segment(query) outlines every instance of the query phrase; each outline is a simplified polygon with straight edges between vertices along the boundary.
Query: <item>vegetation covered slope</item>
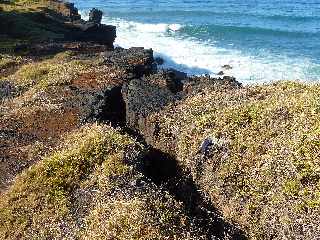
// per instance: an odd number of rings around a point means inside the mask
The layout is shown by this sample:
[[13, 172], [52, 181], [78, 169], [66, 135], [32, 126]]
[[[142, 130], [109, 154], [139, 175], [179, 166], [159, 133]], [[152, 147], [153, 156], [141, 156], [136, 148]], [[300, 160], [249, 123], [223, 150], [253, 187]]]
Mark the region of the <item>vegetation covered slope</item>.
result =
[[91, 22], [82, 20], [80, 15], [74, 5], [65, 1], [55, 0], [11, 0], [7, 1], [0, 1], [0, 52], [15, 53], [17, 52], [26, 54], [30, 49], [30, 44], [49, 42], [56, 45], [58, 42], [75, 41], [94, 42], [104, 44], [106, 48], [112, 49], [116, 34], [116, 30], [114, 26]]
[[[93, 104], [101, 92], [97, 87], [95, 90], [86, 86], [87, 82], [84, 77], [81, 86], [77, 84], [76, 80], [91, 73], [93, 78], [92, 68], [96, 74], [99, 70], [97, 67], [98, 62], [88, 58], [85, 60], [80, 60], [76, 57], [72, 58], [71, 53], [66, 52], [42, 61], [35, 61], [26, 57], [8, 57], [4, 55], [4, 61], [7, 62], [11, 61], [12, 65], [4, 64], [1, 68], [4, 72], [3, 76], [0, 75], [0, 99], [1, 103], [0, 108], [0, 128], [2, 132], [1, 139], [1, 143], [2, 160], [0, 164], [0, 189], [7, 185], [14, 176], [24, 168], [29, 166], [38, 159], [40, 155], [45, 153], [59, 141], [60, 136], [78, 127], [91, 115], [94, 110]], [[100, 77], [101, 87], [109, 84], [108, 78]], [[72, 91], [69, 86], [74, 86]]]
[[101, 126], [93, 124], [85, 126], [69, 135], [61, 146], [61, 150], [53, 153], [21, 174], [10, 189], [0, 198], [0, 239], [60, 239], [64, 238], [75, 239], [201, 239], [201, 235], [191, 229], [189, 218], [184, 214], [182, 207], [168, 194], [159, 190], [145, 179], [138, 169], [143, 151], [143, 147], [126, 135], [122, 135], [115, 130], [108, 126]]
[[[49, 40], [49, 39], [56, 40], [65, 38], [63, 34], [69, 32], [63, 22], [63, 15], [59, 16], [52, 8], [49, 1], [24, 1], [16, 0], [14, 1], [0, 1], [0, 43], [1, 51], [5, 51], [9, 52], [14, 50], [17, 45], [38, 41]], [[52, 14], [56, 18], [49, 18]]]
[[240, 88], [208, 87], [200, 92], [187, 97], [179, 103], [168, 107], [164, 111], [148, 116], [149, 126], [156, 125], [158, 130], [151, 143], [166, 151], [173, 152], [186, 171], [191, 171], [193, 178], [202, 191], [221, 212], [224, 217], [241, 226], [249, 235], [253, 239], [313, 239], [320, 234], [320, 122], [319, 114], [320, 108], [320, 86], [293, 82], [278, 82], [278, 83]]
[[[71, 5], [55, 1], [19, 1], [0, 1], [0, 235], [1, 239], [208, 239], [216, 237], [203, 230], [211, 227], [193, 226], [200, 222], [218, 226], [216, 219], [195, 219], [204, 215], [213, 216], [215, 212], [209, 213], [205, 199], [218, 209], [224, 218], [240, 227], [250, 239], [316, 239], [320, 234], [320, 86], [295, 82], [281, 82], [264, 85], [243, 87], [232, 78], [214, 79], [207, 77], [189, 77], [177, 71], [156, 71], [152, 51], [135, 48], [126, 50], [119, 48], [113, 49], [103, 44], [78, 42], [66, 37], [72, 31], [68, 22], [78, 19], [79, 15]], [[150, 173], [143, 169], [143, 157], [148, 149], [122, 132], [126, 130], [139, 130], [143, 139], [154, 148], [156, 153], [166, 152], [175, 157], [182, 169], [174, 168], [178, 176], [148, 176], [152, 173], [166, 175], [165, 159], [156, 159], [155, 164], [148, 158]], [[191, 218], [190, 210], [162, 188], [153, 184], [150, 179], [161, 179], [163, 185], [173, 193], [187, 192], [175, 195], [188, 205], [194, 197], [186, 193], [196, 193], [201, 206], [190, 208], [197, 217]], [[127, 123], [121, 131], [104, 124], [110, 120], [117, 124], [124, 122], [124, 117]], [[222, 229], [220, 238], [231, 239], [230, 235]], [[152, 166], [163, 167], [159, 171]]]

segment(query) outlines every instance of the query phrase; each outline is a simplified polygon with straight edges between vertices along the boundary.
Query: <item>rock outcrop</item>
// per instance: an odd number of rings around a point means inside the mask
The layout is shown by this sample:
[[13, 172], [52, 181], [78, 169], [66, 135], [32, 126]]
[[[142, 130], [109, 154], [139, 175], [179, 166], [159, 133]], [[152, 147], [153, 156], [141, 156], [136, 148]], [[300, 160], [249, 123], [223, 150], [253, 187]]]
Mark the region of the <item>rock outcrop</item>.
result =
[[[173, 69], [157, 70], [162, 61], [154, 58], [152, 49], [136, 48], [113, 48], [116, 28], [101, 24], [101, 12], [95, 9], [91, 12], [90, 21], [81, 20], [74, 5], [58, 1], [25, 1], [21, 4], [0, 1], [0, 122], [0, 239], [142, 239], [276, 239], [294, 239], [315, 240], [320, 234], [320, 158], [319, 86], [295, 82], [280, 82], [254, 86], [243, 86], [232, 77], [189, 76]], [[2, 53], [10, 48], [17, 50], [14, 55]], [[224, 72], [230, 70], [231, 66], [223, 65]]]
[[90, 10], [89, 17], [89, 22], [94, 22], [92, 23], [100, 24], [102, 19], [103, 12], [100, 10], [94, 8]]
[[[116, 37], [116, 27], [111, 25], [101, 24], [101, 12], [96, 9], [92, 11], [92, 18], [88, 21], [84, 21], [73, 4], [56, 0], [49, 0], [51, 1], [31, 2], [25, 5], [21, 5], [17, 4], [12, 6], [5, 11], [0, 11], [0, 45], [6, 45], [6, 51], [19, 52], [27, 52], [29, 47], [35, 44], [53, 42], [58, 43], [70, 41], [89, 42], [106, 45], [111, 50], [113, 47], [113, 43]], [[12, 11], [9, 9], [16, 9]]]
[[58, 0], [49, 0], [48, 3], [48, 9], [49, 9], [55, 12], [55, 14], [60, 15], [64, 21], [68, 21], [70, 22], [77, 21], [81, 19], [81, 15], [78, 13], [78, 9], [76, 7], [75, 9], [74, 3]]
[[72, 30], [67, 37], [68, 40], [79, 41], [88, 42], [92, 42], [106, 45], [112, 47], [113, 47], [113, 43], [116, 37], [116, 28], [115, 26], [100, 24], [92, 22], [84, 22], [80, 21], [82, 22], [76, 23], [71, 24]]

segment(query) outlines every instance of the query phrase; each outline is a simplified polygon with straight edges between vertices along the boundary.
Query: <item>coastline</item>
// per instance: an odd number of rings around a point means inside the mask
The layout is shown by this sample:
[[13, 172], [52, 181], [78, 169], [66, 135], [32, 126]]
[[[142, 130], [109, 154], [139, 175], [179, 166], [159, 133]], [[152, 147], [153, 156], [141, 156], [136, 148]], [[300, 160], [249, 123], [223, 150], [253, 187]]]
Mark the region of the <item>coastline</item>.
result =
[[[127, 48], [134, 46], [143, 46], [147, 48], [153, 48], [154, 52], [162, 56], [165, 60], [166, 67], [172, 67], [180, 71], [184, 71], [190, 75], [198, 75], [209, 74], [213, 77], [219, 77], [218, 73], [222, 71], [227, 75], [235, 76], [242, 84], [269, 83], [273, 81], [299, 79], [306, 82], [317, 82], [319, 79], [319, 63], [316, 56], [310, 57], [307, 52], [299, 54], [289, 50], [283, 51], [277, 48], [277, 37], [279, 33], [275, 31], [265, 36], [260, 32], [255, 35], [255, 29], [247, 30], [240, 28], [229, 34], [227, 25], [224, 30], [220, 25], [218, 27], [205, 24], [193, 24], [182, 20], [174, 15], [172, 18], [160, 20], [158, 16], [156, 21], [153, 21], [150, 13], [146, 10], [141, 12], [142, 17], [139, 17], [139, 13], [130, 14], [130, 9], [127, 10], [128, 17], [124, 14], [119, 14], [114, 6], [105, 6], [107, 15], [103, 18], [103, 22], [117, 26], [117, 30], [119, 34], [115, 44]], [[289, 41], [285, 48], [289, 48], [294, 43], [294, 37], [287, 39], [283, 39], [287, 35], [283, 33], [278, 40], [283, 46], [284, 42]], [[296, 41], [295, 48], [299, 48], [299, 43], [304, 36], [302, 32]], [[86, 4], [80, 4], [81, 8], [81, 13], [86, 16]], [[229, 65], [233, 68], [226, 71], [220, 67], [224, 65]], [[310, 45], [306, 44], [305, 49], [311, 49]], [[192, 20], [192, 12], [189, 19]], [[270, 37], [274, 38], [271, 43]]]
[[[0, 164], [0, 239], [52, 238], [57, 239], [282, 239], [313, 239], [320, 234], [319, 135], [320, 123], [318, 119], [320, 88], [319, 84], [302, 83], [297, 81], [283, 81], [266, 84], [244, 86], [233, 77], [192, 76], [174, 69], [161, 69], [164, 60], [155, 56], [153, 50], [132, 46], [127, 49], [114, 46], [116, 27], [101, 23], [100, 10], [92, 9], [89, 20], [82, 20], [73, 4], [46, 0], [39, 2], [0, 2], [0, 149], [2, 153]], [[25, 23], [28, 23], [28, 35], [25, 35]], [[227, 71], [231, 66], [225, 64], [222, 68]]]

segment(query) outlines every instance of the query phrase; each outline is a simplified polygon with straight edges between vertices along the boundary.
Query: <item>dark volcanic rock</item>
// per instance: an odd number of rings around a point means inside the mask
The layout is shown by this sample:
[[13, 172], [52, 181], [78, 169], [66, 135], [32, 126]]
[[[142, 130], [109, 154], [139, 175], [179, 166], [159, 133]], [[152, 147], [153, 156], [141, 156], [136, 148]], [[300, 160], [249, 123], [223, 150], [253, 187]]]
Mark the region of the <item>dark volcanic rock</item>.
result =
[[183, 91], [183, 85], [182, 80], [187, 77], [185, 73], [173, 70], [164, 70], [144, 77], [141, 79], [135, 79], [125, 84], [122, 89], [122, 93], [125, 104], [126, 114], [126, 120], [127, 126], [138, 131], [145, 139], [147, 143], [153, 143], [157, 137], [158, 125], [156, 121], [150, 121], [149, 116], [160, 111], [168, 105], [180, 98], [179, 92]]
[[49, 5], [51, 10], [53, 10], [57, 13], [62, 17], [63, 17], [65, 21], [76, 21], [81, 19], [81, 15], [78, 13], [78, 9], [76, 8], [75, 7], [73, 3], [66, 2], [58, 0], [51, 0]]
[[225, 72], [221, 71], [216, 74], [218, 75], [224, 75], [224, 73]]
[[186, 79], [188, 75], [184, 73], [173, 69], [168, 69], [170, 70], [164, 70], [157, 72], [159, 73], [154, 74], [149, 77], [149, 81], [161, 87], [166, 88], [173, 93], [177, 93], [183, 90], [183, 85], [182, 80]]
[[177, 97], [177, 93], [183, 91], [183, 85], [181, 81], [185, 75], [178, 71], [168, 70], [164, 70], [144, 77], [140, 79], [135, 79], [131, 81], [124, 85], [122, 91], [124, 99], [126, 103], [127, 117], [127, 122], [129, 126], [135, 126], [138, 122], [144, 121], [139, 119], [140, 117], [144, 117], [148, 115], [153, 112], [156, 112], [168, 104], [174, 101]]
[[[72, 19], [72, 23], [68, 26], [72, 28], [69, 36], [67, 36], [68, 40], [82, 41], [87, 42], [92, 42], [106, 45], [113, 48], [113, 43], [116, 37], [116, 27], [111, 25], [100, 24], [102, 17], [102, 11], [94, 8], [90, 12], [89, 21], [85, 21], [80, 18]], [[72, 10], [73, 5], [71, 3], [70, 9]], [[77, 9], [73, 10], [77, 13]]]
[[184, 94], [196, 93], [200, 91], [205, 88], [211, 87], [222, 86], [226, 88], [239, 88], [243, 85], [239, 82], [233, 77], [227, 76], [222, 77], [224, 78], [213, 78], [209, 76], [193, 76], [191, 77], [190, 77], [184, 81], [183, 90]]
[[103, 56], [105, 64], [110, 65], [117, 66], [117, 67], [125, 70], [128, 74], [127, 79], [139, 78], [145, 75], [151, 74], [154, 70], [153, 62], [154, 62], [152, 49], [137, 48], [137, 47], [127, 49], [119, 48], [119, 47], [114, 49], [114, 51], [109, 51], [104, 53]]
[[111, 25], [97, 24], [98, 23], [88, 22], [84, 22], [86, 23], [82, 23], [74, 24], [75, 30], [70, 37], [74, 40], [78, 41], [93, 42], [107, 45], [111, 47], [116, 37], [116, 27]]
[[156, 57], [155, 60], [156, 64], [159, 65], [163, 65], [164, 63], [164, 59], [160, 57]]
[[[84, 42], [65, 42], [61, 43], [57, 42], [53, 42], [49, 43], [42, 43], [30, 45], [24, 45], [24, 49], [22, 50], [28, 51], [29, 54], [36, 56], [42, 56], [54, 54], [65, 51], [74, 51], [79, 53], [92, 54], [98, 53], [101, 52], [106, 51], [110, 48], [109, 47], [101, 44]], [[21, 50], [21, 45], [20, 46], [16, 47], [17, 52], [20, 47]]]
[[[171, 102], [173, 102], [175, 97], [173, 93], [165, 86], [162, 86], [156, 83], [159, 79], [158, 76], [155, 76], [156, 80], [151, 78], [155, 77], [152, 75], [151, 77], [140, 79], [135, 79], [124, 85], [122, 89], [123, 98], [125, 102], [126, 106], [126, 121], [128, 126], [139, 131], [145, 133], [144, 136], [152, 135], [155, 130], [155, 126], [148, 126], [146, 121], [146, 117], [150, 114], [158, 111]], [[147, 133], [151, 131], [153, 133]]]
[[91, 22], [99, 24], [101, 23], [103, 12], [97, 9], [94, 8], [90, 10], [89, 17], [89, 22]]

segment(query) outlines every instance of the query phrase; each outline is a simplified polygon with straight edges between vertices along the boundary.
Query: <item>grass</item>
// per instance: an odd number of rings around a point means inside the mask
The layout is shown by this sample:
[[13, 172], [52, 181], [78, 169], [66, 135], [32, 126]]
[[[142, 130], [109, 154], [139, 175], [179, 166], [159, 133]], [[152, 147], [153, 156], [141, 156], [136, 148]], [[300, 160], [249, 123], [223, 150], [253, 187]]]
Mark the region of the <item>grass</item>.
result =
[[[1, 55], [0, 61], [3, 67], [0, 74], [0, 93], [1, 97], [0, 116], [0, 128], [5, 130], [4, 135], [5, 142], [2, 156], [4, 160], [0, 164], [1, 179], [0, 180], [0, 191], [10, 183], [12, 178], [20, 171], [38, 160], [40, 156], [31, 157], [34, 155], [31, 150], [34, 142], [38, 141], [42, 143], [47, 152], [57, 143], [62, 135], [73, 130], [81, 125], [95, 114], [93, 111], [99, 111], [101, 102], [98, 102], [104, 90], [116, 84], [109, 76], [110, 69], [102, 64], [98, 57], [94, 55], [90, 57], [71, 51], [66, 51], [58, 54], [34, 61], [31, 57], [24, 57], [5, 55]], [[14, 132], [12, 136], [10, 131]]]
[[[248, 232], [252, 239], [280, 238], [284, 236], [291, 238], [301, 236], [305, 239], [313, 239], [317, 234], [320, 221], [320, 120], [319, 116], [320, 106], [320, 86], [295, 82], [279, 82], [273, 84], [247, 87], [242, 89], [225, 89], [217, 88], [206, 89], [203, 94], [188, 97], [175, 107], [168, 107], [167, 111], [150, 117], [150, 120], [160, 122], [161, 133], [159, 138], [163, 141], [177, 141], [175, 152], [180, 163], [191, 172], [197, 183], [222, 213], [225, 218], [239, 225]], [[215, 143], [208, 157], [200, 157], [199, 150], [202, 143], [208, 137], [215, 139]], [[178, 133], [174, 138], [166, 139], [170, 132]]]
[[198, 230], [190, 225], [190, 221], [184, 212], [182, 206], [166, 193], [159, 190], [153, 185], [146, 183], [140, 186], [133, 183], [143, 181], [143, 176], [138, 172], [136, 167], [139, 163], [139, 157], [144, 150], [141, 145], [137, 144], [132, 138], [122, 135], [110, 127], [93, 124], [85, 126], [67, 137], [59, 150], [48, 156], [44, 157], [42, 161], [34, 165], [18, 176], [11, 188], [0, 197], [0, 239], [61, 239], [65, 237], [81, 239], [181, 239], [203, 239]]
[[64, 62], [56, 62], [49, 60], [38, 63], [33, 63], [22, 66], [16, 73], [13, 77], [15, 82], [19, 87], [26, 88], [33, 87], [39, 90], [43, 90], [50, 86], [65, 85], [70, 84], [73, 79], [80, 74], [86, 70], [90, 65], [90, 61], [81, 61], [77, 60]]
[[17, 57], [9, 55], [4, 54], [0, 54], [0, 71], [5, 69], [16, 65], [20, 63], [21, 63], [22, 59], [21, 57]]
[[[117, 134], [113, 129], [94, 126], [86, 127], [68, 139], [65, 149], [45, 158], [42, 162], [32, 167], [19, 176], [10, 190], [1, 199], [0, 216], [0, 235], [2, 239], [9, 238], [15, 239], [20, 237], [27, 238], [32, 236], [32, 232], [38, 232], [39, 236], [50, 236], [50, 227], [57, 228], [59, 222], [66, 220], [70, 212], [71, 196], [71, 192], [80, 185], [93, 170], [104, 162], [109, 160], [113, 153], [123, 153], [125, 147], [134, 143], [132, 139]], [[113, 169], [117, 169], [117, 164], [114, 164]], [[46, 228], [46, 223], [51, 226]], [[119, 166], [122, 163], [118, 161]]]
[[[23, 65], [12, 75], [7, 77], [6, 80], [10, 79], [9, 80], [16, 85], [19, 89], [24, 90], [30, 89], [36, 92], [42, 91], [46, 91], [49, 87], [55, 86], [70, 85], [73, 80], [77, 79], [80, 75], [92, 72], [93, 70], [97, 70], [98, 66], [98, 59], [97, 61], [89, 59], [81, 60], [76, 57], [73, 58], [74, 53], [70, 51], [64, 51], [41, 61], [33, 62], [28, 63]], [[3, 64], [4, 68], [10, 64], [17, 64], [21, 61], [22, 57], [13, 57], [9, 55], [3, 55], [2, 61], [0, 58], [0, 66]]]
[[[2, 3], [0, 1], [0, 48], [1, 52], [12, 53], [17, 51], [17, 46], [38, 42], [53, 40], [57, 41], [63, 39], [65, 34], [69, 31], [65, 24], [62, 21], [56, 11], [50, 3], [49, 1], [43, 0], [39, 1], [14, 1]], [[46, 17], [49, 15], [53, 16], [56, 20]]]

